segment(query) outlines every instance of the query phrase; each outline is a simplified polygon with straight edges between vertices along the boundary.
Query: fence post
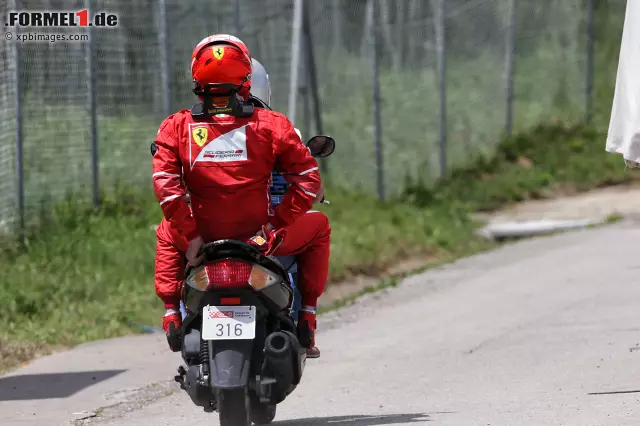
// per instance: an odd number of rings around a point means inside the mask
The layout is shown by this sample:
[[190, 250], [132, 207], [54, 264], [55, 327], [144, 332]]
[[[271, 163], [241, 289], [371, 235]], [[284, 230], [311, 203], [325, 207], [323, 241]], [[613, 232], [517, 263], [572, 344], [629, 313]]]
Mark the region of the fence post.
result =
[[[311, 112], [309, 88], [309, 81], [308, 62], [306, 54], [304, 55], [302, 55], [300, 63], [301, 67], [300, 76], [301, 74], [298, 93], [299, 99], [301, 99], [303, 103], [302, 114], [303, 112], [302, 128], [301, 132], [303, 141], [308, 138], [308, 137], [311, 132]], [[306, 43], [303, 42], [303, 48], [306, 52]]]
[[374, 114], [374, 138], [376, 158], [376, 175], [378, 200], [385, 200], [384, 175], [382, 149], [381, 108], [381, 100], [379, 74], [379, 57], [380, 45], [379, 16], [377, 8], [377, 0], [368, 0], [368, 7], [372, 9], [368, 12], [372, 14], [371, 25], [369, 32], [371, 42], [372, 64], [373, 92]]
[[233, 4], [234, 10], [233, 9], [234, 21], [234, 26], [235, 36], [241, 39], [242, 39], [241, 32], [240, 4], [240, 0], [233, 0]]
[[296, 99], [298, 95], [299, 80], [300, 50], [301, 45], [300, 41], [302, 29], [303, 7], [303, 0], [295, 0], [294, 5], [293, 17], [292, 36], [290, 70], [290, 83], [288, 105], [288, 118], [295, 126], [296, 110]]
[[513, 131], [514, 97], [515, 78], [516, 52], [517, 47], [516, 42], [516, 28], [517, 6], [517, 0], [510, 0], [509, 3], [508, 19], [505, 54], [505, 103], [506, 107], [505, 128], [505, 132], [506, 136], [511, 136]]
[[[98, 149], [98, 137], [96, 104], [95, 77], [95, 33], [93, 27], [88, 27], [87, 32], [89, 39], [85, 50], [86, 60], [87, 94], [87, 98], [90, 121], [91, 155], [93, 203], [96, 210], [100, 205], [99, 172]], [[86, 9], [91, 13], [91, 0], [85, 0], [84, 4]]]
[[[309, 2], [304, 2], [303, 25], [303, 32], [305, 40], [305, 51], [306, 55], [305, 62], [307, 89], [311, 88], [311, 93], [313, 100], [315, 121], [317, 134], [324, 135], [324, 131], [318, 86], [317, 71], [313, 46], [313, 42], [311, 30], [309, 6]], [[321, 173], [327, 173], [327, 162], [321, 158], [319, 164]]]
[[593, 108], [593, 95], [594, 73], [595, 25], [595, 0], [588, 0], [587, 44], [586, 77], [586, 97], [585, 101], [586, 105], [585, 120], [588, 124], [592, 122]]
[[342, 25], [342, 12], [341, 7], [340, 0], [332, 0], [331, 9], [332, 7], [331, 23], [333, 27], [333, 38], [332, 42], [334, 51], [338, 51], [342, 49], [342, 32], [343, 34]]
[[170, 51], [168, 28], [168, 13], [167, 0], [160, 0], [160, 5], [159, 9], [160, 17], [160, 22], [158, 35], [159, 39], [160, 53], [161, 83], [164, 91], [163, 114], [165, 117], [171, 115], [172, 103], [171, 80], [171, 73], [170, 60], [171, 56]]
[[[14, 104], [16, 111], [16, 143], [15, 147], [16, 151], [16, 192], [18, 212], [19, 228], [19, 237], [21, 242], [24, 242], [25, 234], [25, 201], [24, 178], [23, 145], [22, 103], [21, 97], [22, 93], [21, 68], [20, 63], [21, 58], [20, 51], [21, 44], [16, 41], [20, 26], [15, 26], [12, 31], [14, 38], [12, 44], [11, 55], [14, 66], [13, 73], [15, 91]], [[11, 11], [18, 11], [17, 0], [9, 0], [8, 6]]]
[[445, 0], [437, 0], [436, 15], [436, 36], [438, 64], [439, 100], [439, 155], [440, 177], [445, 177], [447, 169], [447, 98], [446, 75], [446, 53], [445, 30]]

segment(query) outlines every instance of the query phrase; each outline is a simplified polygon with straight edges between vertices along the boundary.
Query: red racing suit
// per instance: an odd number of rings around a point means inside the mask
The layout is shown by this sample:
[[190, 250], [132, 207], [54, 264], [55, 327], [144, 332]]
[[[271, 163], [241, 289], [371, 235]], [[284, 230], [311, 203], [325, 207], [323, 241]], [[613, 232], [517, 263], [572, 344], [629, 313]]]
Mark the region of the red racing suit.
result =
[[[165, 217], [157, 230], [156, 291], [167, 308], [175, 308], [179, 302], [179, 288], [184, 267], [184, 254], [189, 242], [200, 235], [206, 242], [226, 238], [245, 240], [254, 235], [267, 221], [277, 228], [288, 227], [287, 236], [275, 255], [297, 255], [301, 270], [300, 287], [303, 305], [315, 306], [327, 280], [331, 230], [325, 214], [309, 210], [320, 187], [320, 177], [316, 161], [301, 142], [292, 125], [286, 117], [274, 111], [256, 108], [251, 117], [216, 116], [207, 120], [195, 121], [187, 109], [170, 116], [161, 124], [155, 143], [157, 148], [153, 157], [153, 174], [154, 190]], [[271, 210], [270, 193], [270, 180], [273, 169], [281, 170], [291, 184], [282, 202], [275, 210]], [[188, 188], [193, 214], [184, 197]]]
[[189, 244], [185, 237], [181, 235], [167, 220], [163, 218], [160, 223], [156, 231], [155, 285], [156, 293], [164, 303], [166, 309], [178, 309], [180, 301], [181, 290], [184, 283], [184, 272], [186, 265], [186, 261], [185, 254]]

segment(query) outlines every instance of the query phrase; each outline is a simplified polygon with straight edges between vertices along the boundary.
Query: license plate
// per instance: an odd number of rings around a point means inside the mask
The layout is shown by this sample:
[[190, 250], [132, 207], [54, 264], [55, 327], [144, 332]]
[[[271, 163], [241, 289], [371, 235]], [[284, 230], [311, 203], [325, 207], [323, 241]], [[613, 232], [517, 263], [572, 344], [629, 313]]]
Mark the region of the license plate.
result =
[[246, 340], [255, 338], [256, 318], [256, 306], [214, 306], [206, 305], [203, 310], [203, 315], [202, 338], [205, 340]]

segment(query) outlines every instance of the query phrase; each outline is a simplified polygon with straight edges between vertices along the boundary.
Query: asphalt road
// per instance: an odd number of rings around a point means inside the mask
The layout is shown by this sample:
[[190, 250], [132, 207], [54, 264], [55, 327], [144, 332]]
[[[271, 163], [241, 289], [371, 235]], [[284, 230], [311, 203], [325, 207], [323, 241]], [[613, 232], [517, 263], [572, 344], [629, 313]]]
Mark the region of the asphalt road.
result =
[[[564, 425], [639, 425], [640, 417], [640, 225], [626, 222], [597, 229], [520, 242], [409, 278], [395, 288], [359, 300], [355, 305], [321, 317], [318, 341], [323, 357], [308, 361], [302, 384], [279, 408], [276, 425]], [[146, 335], [89, 344], [38, 360], [0, 380], [0, 425], [96, 424], [117, 426], [218, 424], [216, 415], [201, 412], [171, 380], [180, 359], [166, 350], [163, 336]]]

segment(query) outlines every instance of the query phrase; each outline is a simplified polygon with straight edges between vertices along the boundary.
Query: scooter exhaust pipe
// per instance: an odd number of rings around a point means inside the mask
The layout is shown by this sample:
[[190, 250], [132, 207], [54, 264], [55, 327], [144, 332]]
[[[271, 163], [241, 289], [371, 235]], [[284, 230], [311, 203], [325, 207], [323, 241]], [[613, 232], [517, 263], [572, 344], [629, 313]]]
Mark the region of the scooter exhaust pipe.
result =
[[292, 346], [290, 341], [290, 337], [286, 334], [282, 332], [275, 332], [268, 336], [265, 342], [265, 349], [267, 354], [274, 358], [278, 359], [291, 356], [291, 350]]
[[283, 332], [276, 332], [269, 335], [265, 342], [265, 363], [264, 370], [265, 376], [274, 378], [276, 383], [273, 385], [271, 395], [279, 402], [285, 398], [287, 393], [294, 381], [294, 355], [292, 337]]

